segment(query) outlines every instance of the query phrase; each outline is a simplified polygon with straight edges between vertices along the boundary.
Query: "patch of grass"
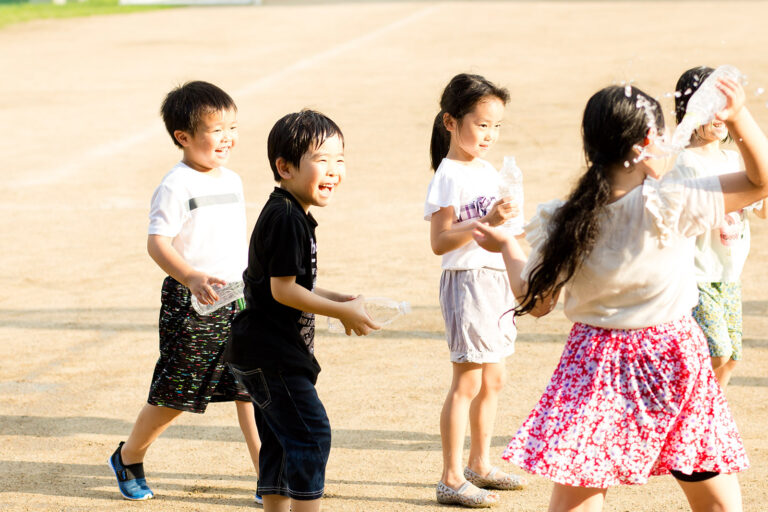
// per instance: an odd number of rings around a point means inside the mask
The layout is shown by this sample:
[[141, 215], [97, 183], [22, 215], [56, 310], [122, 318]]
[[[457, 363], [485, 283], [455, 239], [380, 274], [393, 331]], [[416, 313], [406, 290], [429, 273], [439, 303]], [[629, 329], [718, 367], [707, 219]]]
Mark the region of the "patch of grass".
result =
[[119, 0], [69, 0], [63, 5], [58, 5], [51, 3], [30, 3], [26, 0], [0, 0], [0, 29], [9, 25], [39, 19], [64, 18], [111, 14], [121, 14], [139, 11], [167, 8], [170, 6], [119, 5]]

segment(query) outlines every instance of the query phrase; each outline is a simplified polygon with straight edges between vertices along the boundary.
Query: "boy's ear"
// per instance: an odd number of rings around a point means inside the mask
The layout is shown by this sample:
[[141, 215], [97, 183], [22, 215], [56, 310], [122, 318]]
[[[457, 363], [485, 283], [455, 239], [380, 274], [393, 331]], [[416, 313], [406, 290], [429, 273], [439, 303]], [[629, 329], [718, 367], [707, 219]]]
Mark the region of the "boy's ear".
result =
[[191, 140], [191, 136], [188, 132], [181, 130], [175, 130], [173, 134], [175, 139], [184, 147], [188, 146]]
[[292, 176], [292, 166], [286, 159], [282, 157], [278, 157], [275, 162], [276, 167], [279, 175], [282, 179], [290, 179]]

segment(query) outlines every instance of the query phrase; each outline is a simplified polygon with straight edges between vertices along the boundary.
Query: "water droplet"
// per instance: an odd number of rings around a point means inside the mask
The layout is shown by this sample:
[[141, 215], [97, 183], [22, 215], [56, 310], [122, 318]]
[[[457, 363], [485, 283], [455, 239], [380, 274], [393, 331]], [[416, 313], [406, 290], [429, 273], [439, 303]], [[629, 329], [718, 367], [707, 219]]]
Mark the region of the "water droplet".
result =
[[629, 84], [628, 83], [625, 87], [625, 96], [627, 97], [631, 97], [632, 92], [631, 91], [631, 85]]
[[692, 89], [691, 88], [687, 88], [684, 92], [683, 94], [688, 95], [690, 95], [692, 93]]
[[739, 142], [743, 142], [743, 138], [739, 138]]
[[679, 91], [675, 91], [674, 95], [676, 99], [677, 98], [678, 98], [682, 96], [682, 93]]
[[625, 161], [624, 163], [624, 167], [627, 168], [631, 165], [630, 164], [629, 161]]
[[755, 95], [758, 96], [762, 95], [765, 91], [765, 89], [761, 87], [760, 87], [756, 89]]

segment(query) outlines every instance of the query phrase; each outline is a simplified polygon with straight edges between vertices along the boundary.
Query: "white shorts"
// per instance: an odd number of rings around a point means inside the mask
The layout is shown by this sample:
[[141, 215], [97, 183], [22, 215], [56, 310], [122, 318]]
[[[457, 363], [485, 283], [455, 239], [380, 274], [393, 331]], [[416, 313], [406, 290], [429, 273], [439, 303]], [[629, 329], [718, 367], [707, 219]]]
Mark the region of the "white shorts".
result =
[[446, 328], [447, 341], [450, 351], [450, 361], [458, 363], [497, 363], [514, 352], [514, 344], [516, 336], [513, 313], [508, 311], [516, 305], [509, 284], [506, 271], [483, 268], [468, 270], [444, 270], [441, 277], [440, 288], [440, 302]]

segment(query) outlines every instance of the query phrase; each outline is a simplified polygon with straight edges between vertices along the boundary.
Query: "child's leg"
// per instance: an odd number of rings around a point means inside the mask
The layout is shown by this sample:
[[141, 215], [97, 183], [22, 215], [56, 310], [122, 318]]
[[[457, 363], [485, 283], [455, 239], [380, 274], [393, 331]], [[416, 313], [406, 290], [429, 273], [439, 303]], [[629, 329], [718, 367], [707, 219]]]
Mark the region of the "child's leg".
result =
[[737, 364], [736, 360], [729, 358], [723, 364], [722, 360], [727, 358], [711, 358], [715, 375], [718, 382], [723, 390], [726, 389], [732, 374]]
[[263, 498], [263, 504], [264, 512], [288, 512], [292, 510], [291, 505], [291, 500], [289, 497], [280, 495], [265, 495]]
[[235, 402], [239, 424], [247, 445], [252, 462], [258, 476], [259, 470], [259, 464], [258, 460], [261, 443], [255, 421], [254, 408], [252, 402], [248, 402], [237, 400]]
[[449, 487], [456, 489], [464, 482], [462, 458], [467, 422], [471, 403], [480, 390], [482, 377], [482, 365], [473, 363], [452, 363], [453, 369], [452, 383], [443, 406], [440, 419], [440, 425], [443, 460], [443, 472], [440, 480]]
[[149, 404], [145, 404], [138, 416], [131, 432], [128, 438], [121, 448], [120, 452], [123, 462], [127, 465], [143, 462], [146, 452], [149, 447], [166, 428], [181, 414], [181, 410], [174, 409], [167, 407], [162, 407]]
[[574, 487], [561, 484], [555, 483], [552, 492], [548, 512], [598, 512], [602, 510], [607, 489], [603, 488]]
[[691, 508], [692, 512], [742, 512], [741, 492], [736, 474], [721, 474], [713, 478], [697, 482], [688, 482], [677, 480], [685, 494]]
[[504, 385], [505, 375], [505, 365], [503, 361], [499, 363], [486, 363], [482, 365], [481, 387], [476, 397], [472, 400], [469, 411], [471, 441], [468, 465], [471, 470], [482, 476], [488, 475], [492, 468], [490, 461], [490, 444], [497, 411], [499, 394]]
[[264, 498], [264, 512], [318, 512], [320, 509], [321, 499], [309, 500], [294, 500], [282, 495], [266, 495]]

